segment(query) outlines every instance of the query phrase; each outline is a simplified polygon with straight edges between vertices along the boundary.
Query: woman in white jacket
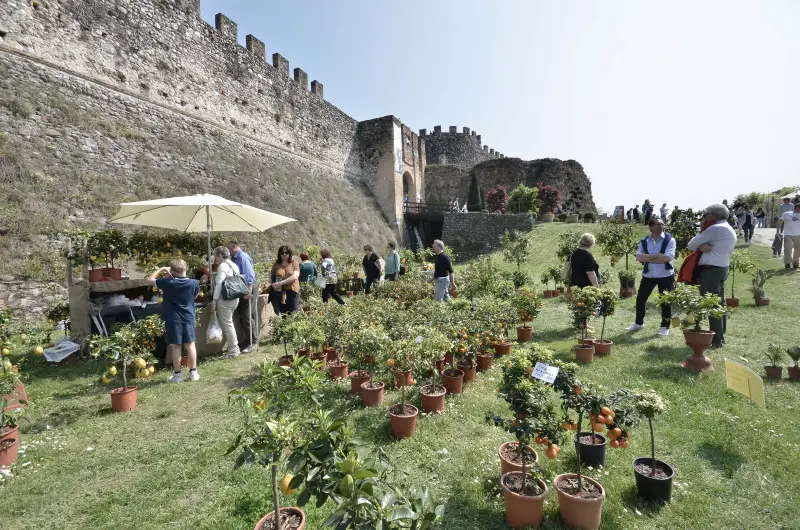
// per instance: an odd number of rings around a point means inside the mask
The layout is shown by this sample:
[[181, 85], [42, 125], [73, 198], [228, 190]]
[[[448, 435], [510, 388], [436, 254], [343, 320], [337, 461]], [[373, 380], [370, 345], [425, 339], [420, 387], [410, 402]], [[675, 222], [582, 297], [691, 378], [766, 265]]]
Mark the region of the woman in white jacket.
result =
[[210, 311], [216, 315], [228, 346], [228, 352], [222, 357], [229, 358], [238, 356], [240, 352], [236, 333], [233, 322], [233, 314], [239, 303], [239, 299], [224, 300], [221, 296], [222, 285], [227, 277], [241, 274], [239, 268], [231, 259], [230, 250], [223, 245], [214, 249], [214, 259], [217, 266], [212, 303], [210, 305]]

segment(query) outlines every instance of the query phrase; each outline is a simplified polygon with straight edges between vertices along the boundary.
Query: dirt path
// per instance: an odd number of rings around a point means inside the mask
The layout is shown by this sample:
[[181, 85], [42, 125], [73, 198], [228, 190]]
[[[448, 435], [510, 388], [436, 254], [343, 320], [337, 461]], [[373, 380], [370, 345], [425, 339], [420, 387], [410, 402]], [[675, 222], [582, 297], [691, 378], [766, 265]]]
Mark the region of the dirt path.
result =
[[756, 228], [753, 235], [752, 242], [758, 245], [771, 247], [775, 234], [775, 228]]

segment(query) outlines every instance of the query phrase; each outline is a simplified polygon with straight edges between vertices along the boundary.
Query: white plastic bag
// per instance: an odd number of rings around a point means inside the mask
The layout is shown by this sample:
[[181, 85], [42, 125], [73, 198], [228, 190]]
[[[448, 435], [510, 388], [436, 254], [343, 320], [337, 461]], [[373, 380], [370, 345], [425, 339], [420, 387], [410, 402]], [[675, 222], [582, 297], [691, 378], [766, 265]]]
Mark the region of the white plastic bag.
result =
[[208, 328], [206, 338], [208, 344], [217, 344], [222, 342], [223, 337], [223, 333], [216, 315], [214, 315], [213, 319], [210, 323]]

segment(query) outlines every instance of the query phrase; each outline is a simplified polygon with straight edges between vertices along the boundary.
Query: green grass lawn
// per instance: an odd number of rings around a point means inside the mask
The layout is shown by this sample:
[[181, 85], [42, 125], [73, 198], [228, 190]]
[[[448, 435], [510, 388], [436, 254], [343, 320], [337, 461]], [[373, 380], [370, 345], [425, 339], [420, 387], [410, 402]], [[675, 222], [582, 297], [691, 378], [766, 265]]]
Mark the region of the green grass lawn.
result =
[[[249, 528], [272, 507], [268, 470], [256, 468], [233, 470], [234, 457], [224, 455], [238, 420], [238, 413], [227, 405], [227, 391], [254, 382], [260, 361], [277, 358], [280, 350], [270, 345], [262, 353], [202, 362], [200, 383], [167, 384], [168, 371], [162, 371], [140, 388], [136, 412], [112, 415], [107, 387], [96, 382], [102, 366], [90, 361], [71, 367], [49, 368], [36, 358], [27, 359], [28, 392], [35, 405], [23, 430], [23, 451], [11, 477], [0, 483], [0, 511], [3, 528]], [[766, 383], [766, 411], [726, 389], [723, 358], [737, 360], [763, 374], [763, 354], [769, 341], [785, 346], [799, 344], [797, 275], [781, 273], [766, 286], [773, 305], [755, 309], [743, 277], [739, 283], [742, 306], [729, 320], [726, 348], [710, 352], [718, 371], [693, 376], [678, 365], [689, 352], [679, 331], [662, 340], [656, 336], [659, 319], [657, 306], [649, 306], [645, 330], [631, 336], [624, 329], [633, 322], [634, 299], [624, 300], [607, 325], [606, 335], [615, 342], [613, 355], [580, 368], [578, 378], [613, 388], [655, 389], [668, 400], [669, 409], [656, 423], [657, 456], [675, 467], [673, 503], [658, 510], [644, 505], [636, 496], [631, 461], [650, 452], [646, 425], [635, 431], [628, 450], [609, 450], [606, 469], [589, 471], [608, 490], [603, 515], [603, 528], [703, 528], [800, 528], [798, 479], [800, 385], [784, 381]], [[416, 436], [397, 443], [390, 436], [386, 407], [399, 400], [399, 392], [387, 392], [384, 408], [365, 410], [344, 384], [332, 383], [326, 394], [335, 405], [348, 411], [354, 428], [364, 442], [385, 447], [397, 468], [408, 471], [411, 483], [428, 486], [447, 510], [442, 528], [457, 530], [506, 529], [496, 448], [510, 436], [485, 422], [486, 412], [506, 410], [495, 392], [500, 373], [497, 368], [481, 375], [458, 397], [448, 398], [445, 415], [419, 417]], [[560, 300], [549, 300], [535, 325], [536, 339], [556, 351], [561, 359], [572, 360], [574, 337], [567, 308]], [[597, 226], [556, 224], [538, 226], [532, 233], [534, 251], [529, 273], [557, 264], [554, 252], [557, 234], [566, 230], [590, 230]], [[543, 462], [552, 474], [573, 470], [574, 450], [565, 443], [559, 460]], [[550, 484], [543, 528], [561, 528], [555, 492]], [[758, 265], [770, 270], [783, 267], [765, 246], [751, 249]], [[308, 508], [308, 529], [317, 530], [332, 507]]]

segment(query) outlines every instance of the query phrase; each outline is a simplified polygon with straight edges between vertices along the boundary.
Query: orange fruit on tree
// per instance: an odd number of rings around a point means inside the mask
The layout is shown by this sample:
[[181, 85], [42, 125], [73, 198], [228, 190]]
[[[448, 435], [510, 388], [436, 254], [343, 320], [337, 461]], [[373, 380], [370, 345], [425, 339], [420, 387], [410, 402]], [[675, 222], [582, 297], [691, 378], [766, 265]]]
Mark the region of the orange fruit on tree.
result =
[[622, 436], [622, 430], [618, 427], [613, 429], [612, 430], [610, 434], [614, 436], [616, 438], [618, 438]]
[[575, 387], [574, 389], [574, 393], [577, 395], [582, 395], [583, 393], [583, 389], [580, 387]]
[[615, 440], [612, 440], [610, 444], [612, 448], [618, 448], [620, 447], [620, 443], [618, 440], [614, 439]]
[[601, 415], [597, 415], [593, 422], [594, 423], [604, 424], [606, 423], [606, 419], [605, 416]]
[[558, 452], [558, 447], [554, 443], [547, 448], [546, 453], [547, 458], [552, 459], [553, 459], [557, 458], [559, 451]]
[[600, 412], [605, 416], [614, 416], [614, 415], [613, 411], [609, 408], [604, 406], [605, 407], [601, 407]]
[[571, 422], [564, 422], [561, 424], [561, 428], [566, 430], [570, 430], [572, 427], [572, 426]]
[[614, 422], [614, 417], [612, 416], [605, 416], [605, 424], [608, 425], [612, 425]]
[[619, 447], [624, 449], [628, 447], [628, 441], [626, 440], [622, 440], [620, 441], [619, 442]]
[[602, 432], [605, 428], [605, 424], [600, 423], [596, 423], [592, 425], [595, 432]]

